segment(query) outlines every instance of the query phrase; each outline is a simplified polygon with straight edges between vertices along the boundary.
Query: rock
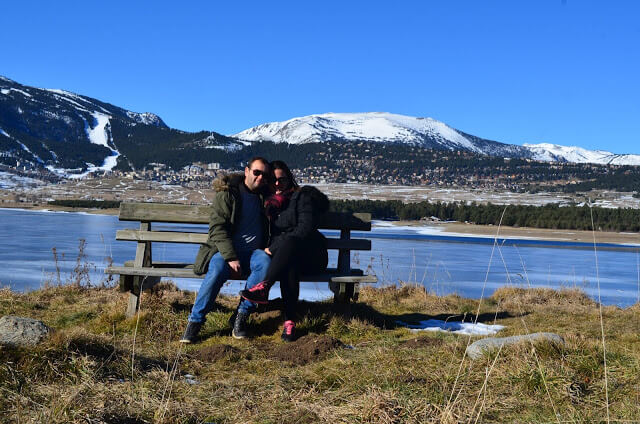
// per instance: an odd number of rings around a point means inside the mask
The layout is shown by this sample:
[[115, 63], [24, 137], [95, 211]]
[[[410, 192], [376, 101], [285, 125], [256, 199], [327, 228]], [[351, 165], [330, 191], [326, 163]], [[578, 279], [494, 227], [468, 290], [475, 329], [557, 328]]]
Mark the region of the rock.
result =
[[52, 330], [42, 322], [31, 318], [8, 315], [0, 318], [0, 344], [16, 346], [35, 346], [46, 338]]
[[560, 345], [564, 345], [564, 339], [559, 335], [552, 333], [541, 332], [531, 334], [514, 336], [499, 338], [487, 338], [476, 341], [467, 347], [466, 354], [472, 359], [476, 359], [482, 357], [485, 352], [500, 348], [501, 345], [511, 345], [525, 341], [546, 341]]

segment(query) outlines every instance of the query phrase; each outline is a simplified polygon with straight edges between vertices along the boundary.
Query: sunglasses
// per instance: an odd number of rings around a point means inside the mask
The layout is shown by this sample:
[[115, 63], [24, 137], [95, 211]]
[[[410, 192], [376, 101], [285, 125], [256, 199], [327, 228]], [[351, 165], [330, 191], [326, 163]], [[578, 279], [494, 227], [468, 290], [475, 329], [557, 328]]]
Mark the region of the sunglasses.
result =
[[259, 169], [254, 169], [253, 168], [252, 173], [255, 177], [261, 176], [265, 176], [266, 178], [266, 171], [258, 170]]
[[273, 181], [278, 184], [284, 185], [289, 183], [289, 178], [285, 176], [282, 177], [273, 179], [275, 180]]

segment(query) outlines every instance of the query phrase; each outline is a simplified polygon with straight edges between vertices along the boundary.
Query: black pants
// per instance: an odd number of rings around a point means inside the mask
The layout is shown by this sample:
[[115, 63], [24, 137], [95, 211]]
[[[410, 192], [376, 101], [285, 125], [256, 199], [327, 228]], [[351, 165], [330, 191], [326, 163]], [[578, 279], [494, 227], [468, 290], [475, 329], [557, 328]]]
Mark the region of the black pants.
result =
[[300, 274], [321, 272], [327, 268], [328, 258], [326, 246], [321, 244], [292, 238], [288, 238], [281, 244], [279, 249], [273, 255], [265, 279], [271, 284], [280, 281], [281, 293], [284, 305], [284, 310], [285, 320], [296, 320], [296, 308], [299, 295], [299, 290]]

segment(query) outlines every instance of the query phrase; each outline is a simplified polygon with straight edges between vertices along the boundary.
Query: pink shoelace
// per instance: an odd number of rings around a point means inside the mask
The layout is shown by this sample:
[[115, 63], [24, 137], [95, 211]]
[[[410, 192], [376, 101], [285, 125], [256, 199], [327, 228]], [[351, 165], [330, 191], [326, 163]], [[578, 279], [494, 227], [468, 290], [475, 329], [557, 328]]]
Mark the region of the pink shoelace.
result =
[[287, 335], [291, 335], [292, 334], [295, 327], [295, 323], [293, 321], [289, 320], [288, 320], [284, 322], [284, 330]]
[[251, 292], [252, 292], [264, 290], [266, 289], [266, 282], [262, 281], [263, 282], [260, 282], [253, 287], [248, 290]]

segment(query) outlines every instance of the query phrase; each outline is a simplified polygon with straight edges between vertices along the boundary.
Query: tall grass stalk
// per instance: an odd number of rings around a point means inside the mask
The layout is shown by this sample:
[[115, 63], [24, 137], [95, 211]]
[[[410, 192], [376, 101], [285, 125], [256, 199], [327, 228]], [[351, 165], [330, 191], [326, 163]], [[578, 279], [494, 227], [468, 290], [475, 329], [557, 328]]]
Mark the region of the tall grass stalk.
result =
[[136, 324], [134, 328], [134, 331], [132, 344], [131, 367], [131, 375], [132, 383], [134, 382], [135, 364], [135, 355], [136, 339], [138, 331], [139, 326], [140, 316], [141, 315], [140, 310], [142, 305], [143, 293], [143, 286], [145, 281], [147, 277], [145, 275], [140, 282], [139, 296], [138, 303], [138, 310], [136, 314]]
[[599, 314], [603, 349], [604, 370], [605, 390], [605, 394], [607, 418], [607, 423], [610, 423], [609, 401], [608, 394], [608, 376], [606, 352], [605, 334], [604, 330], [602, 308], [601, 295], [599, 273], [597, 249], [593, 216], [593, 211], [591, 201], [589, 201], [589, 207], [591, 220], [593, 240], [594, 251], [596, 270], [596, 276], [598, 291]]
[[[473, 417], [473, 414], [479, 401], [481, 396], [486, 393], [486, 389], [488, 384], [488, 380], [491, 373], [498, 359], [504, 345], [503, 343], [499, 348], [499, 349], [490, 367], [486, 369], [485, 378], [481, 387], [479, 391], [475, 402], [471, 410], [470, 414], [469, 423]], [[480, 418], [481, 414], [484, 404], [484, 399], [481, 404], [476, 417], [474, 424], [476, 424]]]
[[429, 268], [432, 257], [432, 254], [430, 254], [426, 265], [424, 271], [423, 276], [420, 283], [421, 286], [424, 287], [424, 282], [426, 278], [428, 269]]
[[[541, 377], [545, 388], [546, 393], [554, 413], [554, 415], [558, 423], [560, 423], [560, 416], [556, 408], [550, 393], [545, 374], [536, 351], [534, 342], [532, 339], [528, 339], [531, 345], [532, 351], [534, 357]], [[526, 323], [524, 319], [524, 308], [523, 310], [521, 299], [518, 299], [517, 304], [520, 317], [523, 327], [525, 334], [529, 334], [530, 332]], [[511, 282], [509, 270], [501, 250], [499, 247], [499, 252], [502, 259], [503, 265], [509, 281]], [[526, 268], [524, 268], [525, 275], [527, 274]], [[496, 315], [497, 317], [497, 310]]]
[[[161, 407], [160, 416], [160, 422], [164, 422], [164, 418], [169, 405], [172, 391], [173, 387], [173, 382], [175, 381], [175, 377], [177, 373], [179, 361], [182, 353], [182, 343], [180, 343], [177, 351], [176, 356], [171, 369], [168, 374], [167, 379], [162, 396], [160, 403]], [[164, 402], [165, 396], [166, 394], [166, 402]]]
[[99, 367], [92, 373], [86, 378], [82, 382], [78, 388], [66, 399], [58, 409], [54, 410], [54, 414], [48, 414], [47, 419], [47, 423], [52, 419], [58, 418], [59, 414], [64, 413], [84, 388], [90, 386], [88, 384], [95, 383], [95, 377], [98, 373], [112, 358], [116, 352], [115, 345], [114, 349], [108, 357], [102, 361]]
[[428, 269], [432, 258], [432, 253], [431, 255], [430, 253], [429, 258], [425, 267], [422, 279], [420, 283], [420, 284], [424, 291], [425, 301], [426, 304], [428, 298], [428, 294], [426, 288], [424, 284], [427, 274]]
[[62, 285], [61, 284], [60, 268], [58, 258], [57, 252], [57, 248], [53, 247], [52, 249], [56, 274], [56, 281], [58, 286]]
[[73, 285], [80, 288], [84, 283], [86, 287], [90, 287], [91, 283], [90, 272], [92, 267], [95, 268], [95, 265], [89, 261], [86, 252], [86, 239], [79, 239], [78, 254], [76, 260], [76, 264], [67, 281], [68, 284]]
[[417, 273], [417, 264], [416, 259], [415, 248], [412, 248], [412, 267], [411, 265], [412, 270], [411, 273], [413, 274], [413, 278], [411, 281], [413, 285], [417, 287], [418, 286]]
[[524, 260], [519, 251], [519, 250], [515, 244], [514, 246], [518, 254], [523, 270], [527, 284], [527, 288], [531, 288], [531, 284], [529, 279], [528, 274]]
[[[498, 244], [498, 237], [504, 215], [506, 211], [507, 207], [505, 207], [501, 215], [493, 245], [483, 284], [479, 301], [475, 317], [474, 324], [477, 324], [488, 278], [496, 245]], [[455, 404], [455, 400], [452, 404], [452, 400], [455, 393], [458, 382], [466, 356], [466, 348], [465, 348], [454, 382], [450, 396], [444, 409], [445, 412], [450, 408], [452, 409]], [[467, 347], [471, 344], [471, 333], [467, 339]]]

